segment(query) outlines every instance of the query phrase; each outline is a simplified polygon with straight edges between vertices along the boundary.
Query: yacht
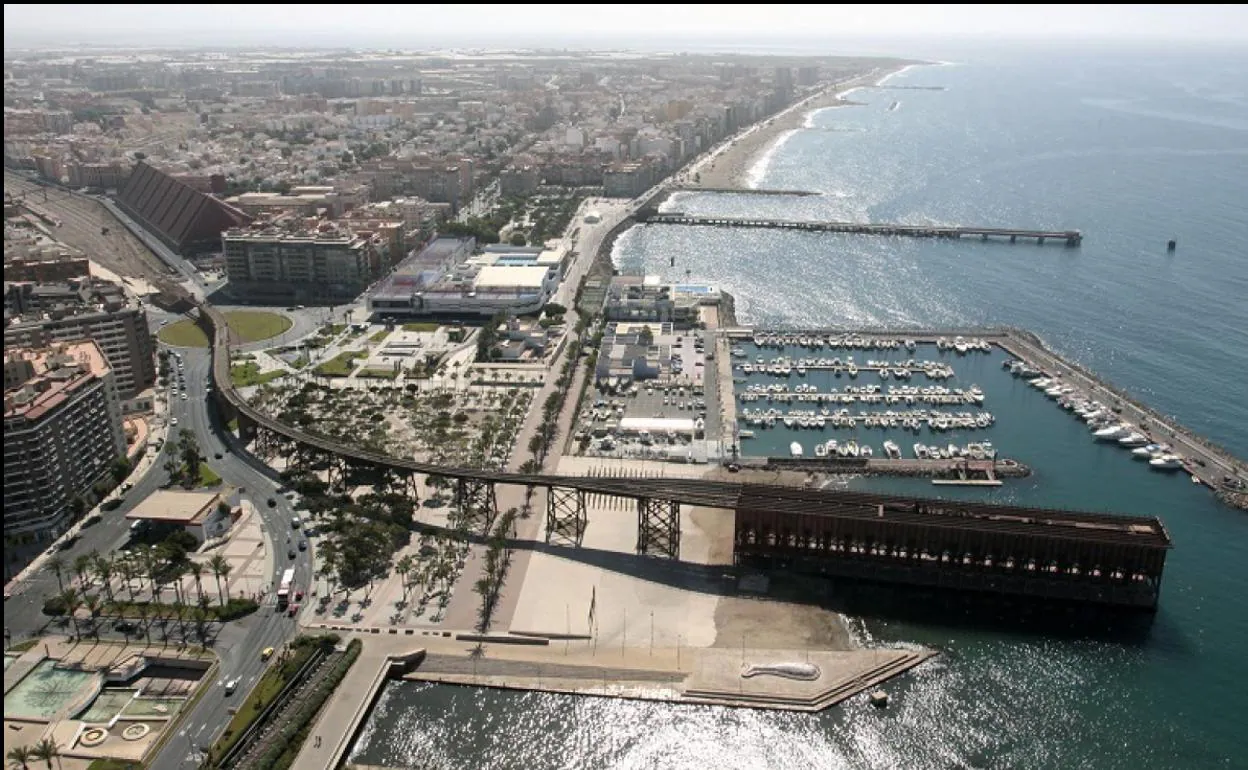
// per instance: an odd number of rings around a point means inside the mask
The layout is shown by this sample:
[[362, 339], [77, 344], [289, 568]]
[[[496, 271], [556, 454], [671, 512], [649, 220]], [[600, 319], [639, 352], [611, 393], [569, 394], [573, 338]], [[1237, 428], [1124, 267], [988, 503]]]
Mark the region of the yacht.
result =
[[795, 441], [790, 444], [790, 451], [791, 457], [798, 458], [803, 457], [803, 449], [800, 443]]
[[826, 444], [822, 443], [817, 443], [814, 447], [814, 453], [816, 457], [825, 458], [828, 454], [828, 448]]
[[1155, 455], [1160, 454], [1163, 450], [1162, 445], [1156, 444], [1148, 444], [1145, 446], [1137, 447], [1132, 450], [1132, 455], [1137, 459], [1146, 460], [1151, 458]]
[[886, 456], [890, 459], [900, 459], [900, 450], [898, 446], [895, 442], [889, 440], [884, 442], [883, 447]]
[[913, 446], [913, 451], [917, 459], [929, 459], [929, 452], [926, 446], [921, 443], [915, 443]]
[[1099, 441], [1115, 441], [1127, 432], [1127, 426], [1120, 424], [1115, 424], [1095, 430], [1093, 434], [1095, 439]]
[[1182, 468], [1182, 458], [1174, 454], [1161, 454], [1149, 461], [1150, 468], [1157, 470], [1176, 470]]
[[859, 449], [859, 456], [861, 457], [868, 458], [872, 456], [873, 452], [872, 448], [868, 445], [862, 445]]
[[1127, 435], [1123, 436], [1118, 439], [1118, 443], [1125, 447], [1138, 447], [1148, 444], [1148, 437], [1138, 432], [1132, 432]]

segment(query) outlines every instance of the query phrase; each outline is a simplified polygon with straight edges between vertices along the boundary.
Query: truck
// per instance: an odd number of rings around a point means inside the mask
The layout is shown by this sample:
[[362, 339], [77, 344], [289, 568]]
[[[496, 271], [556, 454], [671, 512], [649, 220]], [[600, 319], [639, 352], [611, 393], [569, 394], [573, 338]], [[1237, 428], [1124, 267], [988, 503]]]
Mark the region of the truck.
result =
[[293, 587], [295, 568], [289, 568], [284, 571], [277, 594], [277, 604], [279, 611], [284, 611], [288, 606]]

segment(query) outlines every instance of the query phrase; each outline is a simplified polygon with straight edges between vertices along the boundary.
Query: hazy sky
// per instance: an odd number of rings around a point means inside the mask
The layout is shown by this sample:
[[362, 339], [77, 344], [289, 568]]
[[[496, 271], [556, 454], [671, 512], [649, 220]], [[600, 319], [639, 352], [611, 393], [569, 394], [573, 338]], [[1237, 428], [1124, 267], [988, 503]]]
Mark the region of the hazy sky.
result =
[[1248, 5], [955, 5], [637, 4], [512, 5], [492, 4], [299, 4], [283, 5], [5, 4], [4, 9], [4, 45], [91, 43], [166, 46], [182, 44], [219, 45], [260, 43], [424, 48], [479, 43], [526, 45], [592, 46], [595, 41], [654, 41], [822, 38], [829, 42], [855, 38], [974, 37], [1219, 39], [1248, 41]]

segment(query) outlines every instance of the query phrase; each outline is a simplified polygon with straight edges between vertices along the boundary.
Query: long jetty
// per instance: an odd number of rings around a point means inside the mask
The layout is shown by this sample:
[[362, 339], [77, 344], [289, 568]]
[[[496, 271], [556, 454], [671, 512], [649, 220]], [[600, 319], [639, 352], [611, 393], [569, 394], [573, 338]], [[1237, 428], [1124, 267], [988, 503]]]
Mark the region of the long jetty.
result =
[[679, 212], [650, 213], [638, 219], [645, 224], [665, 224], [699, 226], [775, 229], [853, 234], [957, 239], [977, 236], [986, 241], [992, 239], [1007, 239], [1014, 244], [1018, 239], [1033, 240], [1040, 244], [1050, 241], [1064, 242], [1067, 247], [1078, 247], [1082, 241], [1082, 233], [1077, 230], [1057, 231], [965, 226], [914, 225], [825, 221], [796, 221], [768, 219], [694, 216]]
[[688, 192], [693, 193], [707, 193], [776, 196], [789, 196], [808, 197], [823, 194], [817, 191], [788, 189], [748, 188], [718, 187], [706, 187], [693, 184], [668, 188], [670, 193]]

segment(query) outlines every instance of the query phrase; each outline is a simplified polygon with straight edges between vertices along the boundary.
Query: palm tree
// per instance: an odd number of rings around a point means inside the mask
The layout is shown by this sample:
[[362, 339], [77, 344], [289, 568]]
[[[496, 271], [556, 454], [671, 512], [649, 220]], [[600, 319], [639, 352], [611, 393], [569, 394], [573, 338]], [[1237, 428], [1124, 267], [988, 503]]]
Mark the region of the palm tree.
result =
[[135, 589], [133, 583], [136, 573], [132, 559], [124, 556], [119, 562], [119, 571], [124, 581], [132, 603], [135, 601]]
[[63, 573], [66, 565], [63, 557], [58, 554], [55, 554], [48, 559], [48, 568], [53, 572], [57, 579], [59, 591], [64, 591], [65, 587], [63, 583]]
[[150, 622], [148, 622], [149, 608], [147, 604], [138, 604], [135, 609], [140, 623], [143, 627], [145, 632], [147, 642], [150, 646], [151, 641], [150, 630]]
[[46, 762], [48, 770], [52, 769], [52, 760], [56, 758], [58, 766], [60, 765], [60, 754], [58, 744], [53, 740], [45, 738], [37, 743], [31, 753], [31, 759], [36, 760], [42, 760]]
[[6, 757], [11, 767], [18, 768], [22, 770], [28, 770], [30, 761], [36, 759], [31, 748], [24, 746], [18, 746], [8, 751]]
[[225, 605], [225, 595], [222, 589], [222, 578], [227, 577], [231, 570], [231, 566], [227, 560], [220, 554], [216, 554], [209, 560], [209, 567], [213, 574], [217, 584], [221, 607]]
[[79, 582], [79, 587], [83, 589], [87, 588], [87, 578], [89, 574], [93, 569], [93, 554], [81, 554], [73, 560], [73, 568]]
[[202, 586], [202, 577], [205, 571], [204, 566], [198, 562], [190, 561], [187, 567], [187, 572], [193, 577], [197, 591], [197, 602], [202, 604], [203, 597]]
[[409, 587], [408, 576], [413, 570], [414, 566], [414, 558], [409, 554], [401, 558], [395, 565], [395, 572], [400, 575], [403, 592], [403, 601], [406, 602]]
[[82, 600], [82, 605], [86, 607], [89, 611], [92, 622], [92, 631], [94, 636], [98, 639], [98, 626], [95, 621], [103, 604], [103, 600], [99, 594], [84, 594]]
[[111, 585], [111, 578], [116, 575], [116, 570], [114, 562], [110, 557], [103, 556], [96, 554], [93, 565], [97, 576], [102, 583], [105, 593], [106, 598], [111, 602], [113, 598], [113, 593]]
[[72, 587], [70, 587], [61, 592], [59, 596], [67, 614], [72, 622], [74, 627], [74, 635], [78, 637], [78, 627], [76, 615], [76, 611], [81, 605], [81, 600], [78, 591]]
[[171, 484], [179, 483], [181, 476], [181, 466], [176, 457], [172, 455], [167, 456], [163, 464], [163, 468], [170, 480]]

